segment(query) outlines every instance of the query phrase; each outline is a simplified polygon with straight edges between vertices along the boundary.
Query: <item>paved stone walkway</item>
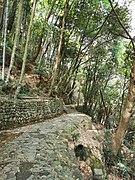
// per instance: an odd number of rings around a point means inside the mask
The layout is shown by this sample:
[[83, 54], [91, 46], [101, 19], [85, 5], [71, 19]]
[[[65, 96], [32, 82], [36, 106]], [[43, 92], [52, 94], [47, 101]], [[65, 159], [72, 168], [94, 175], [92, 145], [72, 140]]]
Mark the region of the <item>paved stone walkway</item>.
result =
[[89, 126], [90, 121], [89, 117], [83, 114], [67, 114], [43, 123], [36, 124], [29, 129], [18, 137], [12, 141], [7, 143], [0, 148], [0, 180], [36, 180], [40, 179], [45, 180], [67, 180], [82, 179], [80, 171], [79, 172], [77, 161], [74, 153], [74, 149], [68, 147], [68, 140], [75, 129], [79, 126], [85, 126], [85, 128]]

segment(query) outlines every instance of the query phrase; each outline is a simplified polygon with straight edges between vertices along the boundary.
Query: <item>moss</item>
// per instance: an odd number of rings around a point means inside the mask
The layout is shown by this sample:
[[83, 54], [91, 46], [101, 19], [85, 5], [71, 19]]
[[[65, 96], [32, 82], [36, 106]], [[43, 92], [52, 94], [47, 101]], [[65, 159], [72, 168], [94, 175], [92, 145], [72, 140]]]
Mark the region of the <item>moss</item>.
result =
[[93, 155], [90, 156], [90, 161], [92, 169], [96, 169], [94, 168], [99, 169], [104, 169], [104, 166], [102, 161], [97, 158]]
[[94, 168], [99, 169], [104, 169], [104, 165], [102, 161], [93, 155], [90, 149], [91, 148], [87, 148], [85, 147], [86, 154], [87, 158], [87, 162], [89, 162], [89, 166], [90, 165], [92, 169], [96, 169]]
[[78, 141], [81, 135], [78, 131], [74, 131], [72, 134], [72, 137], [74, 141]]

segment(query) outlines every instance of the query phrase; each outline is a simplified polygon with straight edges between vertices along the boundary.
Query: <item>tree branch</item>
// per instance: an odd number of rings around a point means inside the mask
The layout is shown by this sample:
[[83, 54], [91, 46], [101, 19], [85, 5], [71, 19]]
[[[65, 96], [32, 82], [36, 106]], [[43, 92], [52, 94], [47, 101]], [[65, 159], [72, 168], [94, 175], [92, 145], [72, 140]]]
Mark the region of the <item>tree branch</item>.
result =
[[111, 0], [108, 0], [112, 9], [112, 10], [114, 13], [116, 17], [118, 22], [119, 22], [120, 25], [123, 29], [131, 41], [131, 42], [133, 46], [134, 51], [135, 53], [135, 48], [134, 41], [125, 27], [122, 23], [119, 17], [114, 8]]
[[[92, 44], [95, 39], [96, 39], [98, 35], [101, 31], [109, 17], [113, 10], [111, 10], [106, 17], [104, 21], [101, 26], [100, 26], [98, 31], [92, 39], [82, 50], [83, 51]], [[117, 7], [117, 4], [116, 4], [114, 8]]]

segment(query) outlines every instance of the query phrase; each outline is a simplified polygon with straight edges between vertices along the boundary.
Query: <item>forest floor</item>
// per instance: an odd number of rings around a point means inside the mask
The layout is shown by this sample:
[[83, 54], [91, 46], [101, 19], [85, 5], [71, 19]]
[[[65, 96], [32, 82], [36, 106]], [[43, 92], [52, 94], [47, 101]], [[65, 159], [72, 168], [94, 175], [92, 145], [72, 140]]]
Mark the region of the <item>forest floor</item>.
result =
[[[40, 76], [37, 72], [34, 71], [34, 66], [30, 64], [30, 66], [26, 73], [25, 74], [20, 94], [24, 96], [26, 95], [29, 96], [47, 96], [47, 91], [49, 80], [48, 78], [43, 75], [44, 76]], [[15, 75], [13, 71], [12, 74], [11, 74], [8, 86], [6, 87], [2, 81], [0, 83], [0, 96], [14, 96], [17, 87], [18, 79], [19, 81], [20, 72], [18, 69], [17, 72], [18, 75]], [[5, 68], [5, 79], [8, 72], [8, 68]], [[0, 76], [2, 72], [0, 67]]]

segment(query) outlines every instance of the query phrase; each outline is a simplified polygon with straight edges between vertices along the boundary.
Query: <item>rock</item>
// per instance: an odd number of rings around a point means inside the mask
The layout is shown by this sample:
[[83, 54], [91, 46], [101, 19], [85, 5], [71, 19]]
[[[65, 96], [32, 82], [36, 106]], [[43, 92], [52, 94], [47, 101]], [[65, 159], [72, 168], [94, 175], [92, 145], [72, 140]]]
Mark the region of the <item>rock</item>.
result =
[[16, 175], [16, 180], [25, 180], [31, 176], [31, 172], [29, 171], [24, 171], [20, 172], [17, 172]]
[[82, 176], [79, 170], [80, 169], [75, 168], [77, 169], [74, 169], [73, 174], [73, 176], [75, 179], [82, 180]]
[[28, 180], [33, 180], [34, 176], [32, 174], [31, 176], [26, 179]]
[[15, 173], [10, 172], [7, 177], [7, 179], [15, 179]]
[[64, 112], [68, 114], [73, 113], [77, 113], [76, 106], [77, 105], [65, 105], [63, 108]]
[[93, 172], [93, 179], [96, 180], [102, 180], [103, 178], [103, 173], [102, 169], [94, 169]]

